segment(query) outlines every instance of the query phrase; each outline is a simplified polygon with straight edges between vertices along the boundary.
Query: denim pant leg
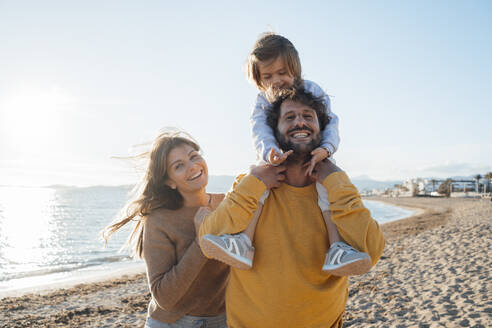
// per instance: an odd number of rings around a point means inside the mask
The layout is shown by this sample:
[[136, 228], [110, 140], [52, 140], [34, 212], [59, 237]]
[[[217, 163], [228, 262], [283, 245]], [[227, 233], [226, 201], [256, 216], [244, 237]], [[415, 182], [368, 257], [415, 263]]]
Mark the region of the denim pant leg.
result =
[[167, 328], [172, 327], [171, 324], [165, 323], [154, 319], [150, 317], [147, 317], [146, 321], [145, 326], [144, 328]]
[[152, 318], [148, 317], [144, 328], [227, 328], [226, 319], [226, 315], [219, 315], [221, 316], [209, 317], [205, 317], [185, 316], [179, 319], [173, 323], [167, 323], [161, 322]]

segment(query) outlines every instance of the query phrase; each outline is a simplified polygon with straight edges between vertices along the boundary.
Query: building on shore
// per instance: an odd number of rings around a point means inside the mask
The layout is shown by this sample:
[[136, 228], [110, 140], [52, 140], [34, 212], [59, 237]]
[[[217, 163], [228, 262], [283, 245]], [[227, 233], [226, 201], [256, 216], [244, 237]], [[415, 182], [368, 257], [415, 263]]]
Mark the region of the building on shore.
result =
[[[438, 192], [442, 184], [449, 179], [427, 178], [408, 178], [400, 184], [395, 184], [392, 188], [365, 190], [361, 192], [361, 195], [366, 196], [400, 197], [425, 196], [433, 196], [442, 197], [443, 195]], [[449, 185], [449, 196], [454, 197], [481, 197], [485, 194], [490, 194], [492, 191], [492, 179], [484, 178], [479, 179], [452, 179]]]

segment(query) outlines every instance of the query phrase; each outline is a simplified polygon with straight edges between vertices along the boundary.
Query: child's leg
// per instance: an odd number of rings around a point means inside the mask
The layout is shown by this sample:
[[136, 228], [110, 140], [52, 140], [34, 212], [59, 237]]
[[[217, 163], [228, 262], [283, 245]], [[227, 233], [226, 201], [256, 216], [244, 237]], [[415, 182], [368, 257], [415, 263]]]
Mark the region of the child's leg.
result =
[[316, 183], [316, 187], [318, 194], [318, 204], [322, 212], [323, 218], [328, 232], [329, 244], [330, 245], [334, 244], [333, 243], [342, 241], [342, 240], [339, 234], [336, 226], [331, 219], [331, 213], [330, 215], [329, 205], [328, 194], [325, 187], [323, 187], [320, 183]]
[[258, 207], [254, 213], [253, 212], [253, 217], [248, 226], [243, 232], [250, 240], [252, 243], [253, 241], [255, 232], [259, 217], [263, 209], [264, 203], [269, 194], [268, 190], [263, 193], [259, 200]]
[[338, 230], [336, 226], [331, 219], [331, 215], [329, 211], [322, 211], [324, 221], [328, 232], [329, 243], [330, 247], [333, 243], [342, 241], [342, 240], [338, 232]]
[[341, 237], [336, 226], [331, 219], [329, 207], [328, 194], [325, 188], [320, 184], [316, 182], [316, 186], [318, 193], [318, 204], [322, 212], [324, 221], [327, 229], [330, 247], [328, 252], [325, 257], [325, 262], [322, 268], [322, 270], [337, 276], [346, 276], [363, 274], [369, 271], [371, 266], [370, 258], [366, 253], [358, 251], [344, 242]]
[[202, 237], [200, 241], [201, 246], [208, 255], [231, 266], [241, 269], [251, 269], [254, 255], [254, 249], [252, 243], [259, 217], [263, 208], [264, 201], [269, 195], [268, 189], [260, 198], [259, 203], [248, 226], [243, 232], [235, 234], [228, 234], [217, 236], [208, 234]]

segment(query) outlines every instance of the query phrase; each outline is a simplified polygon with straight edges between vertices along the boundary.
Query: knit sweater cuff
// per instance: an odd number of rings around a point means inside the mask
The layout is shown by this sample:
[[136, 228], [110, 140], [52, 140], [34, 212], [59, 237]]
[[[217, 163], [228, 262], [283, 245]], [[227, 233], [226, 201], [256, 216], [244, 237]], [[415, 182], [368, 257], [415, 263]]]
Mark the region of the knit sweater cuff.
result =
[[240, 182], [236, 185], [235, 190], [237, 193], [243, 195], [247, 197], [252, 197], [258, 201], [262, 195], [267, 189], [265, 184], [259, 179], [252, 174], [248, 174], [242, 178]]
[[334, 203], [337, 200], [342, 196], [346, 186], [350, 186], [354, 188], [350, 180], [345, 172], [341, 171], [329, 174], [323, 181], [322, 184], [327, 190], [330, 203]]

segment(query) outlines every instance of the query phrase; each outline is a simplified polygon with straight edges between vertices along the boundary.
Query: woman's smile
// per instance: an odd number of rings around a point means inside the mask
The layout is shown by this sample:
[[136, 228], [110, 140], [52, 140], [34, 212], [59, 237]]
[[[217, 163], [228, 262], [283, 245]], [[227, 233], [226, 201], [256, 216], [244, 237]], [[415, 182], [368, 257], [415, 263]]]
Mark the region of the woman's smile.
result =
[[203, 172], [203, 170], [200, 170], [200, 171], [193, 175], [189, 178], [188, 177], [188, 181], [196, 180], [197, 179], [202, 176]]

